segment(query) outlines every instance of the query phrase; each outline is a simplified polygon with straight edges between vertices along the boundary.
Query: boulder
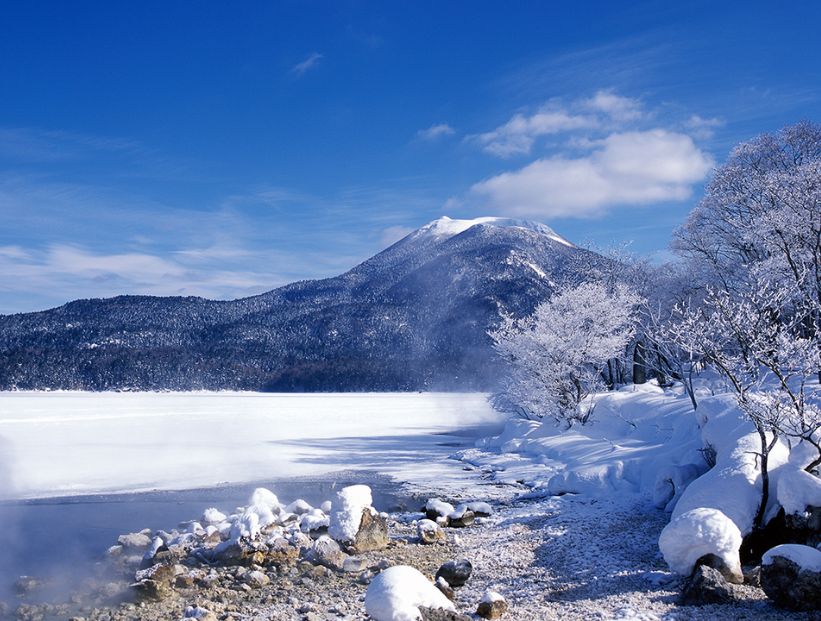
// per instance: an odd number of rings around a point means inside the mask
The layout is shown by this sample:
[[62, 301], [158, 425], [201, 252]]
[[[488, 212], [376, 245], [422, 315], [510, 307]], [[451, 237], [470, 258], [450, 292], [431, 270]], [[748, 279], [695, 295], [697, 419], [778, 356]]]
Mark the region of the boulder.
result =
[[478, 606], [476, 614], [481, 617], [487, 619], [500, 619], [508, 610], [508, 605], [503, 596], [493, 591], [487, 590]]
[[458, 588], [466, 584], [472, 573], [472, 565], [468, 559], [458, 559], [449, 561], [443, 564], [436, 572], [436, 578], [443, 578], [452, 588]]
[[130, 585], [134, 598], [137, 602], [160, 601], [172, 595], [174, 591], [172, 586], [175, 580], [177, 573], [174, 566], [165, 564], [158, 564], [149, 568], [136, 572], [136, 582]]
[[320, 536], [305, 553], [306, 560], [315, 565], [320, 565], [335, 570], [342, 570], [347, 556], [342, 550], [337, 542], [328, 536]]
[[262, 588], [270, 583], [270, 578], [264, 573], [258, 570], [254, 570], [246, 573], [241, 580], [253, 589]]
[[143, 551], [147, 550], [151, 546], [152, 538], [143, 532], [131, 533], [118, 536], [118, 544], [122, 546], [126, 552]]
[[280, 567], [294, 564], [298, 560], [300, 553], [300, 549], [283, 537], [280, 537], [270, 540], [267, 546], [268, 549], [265, 555], [264, 565], [269, 566]]
[[438, 498], [433, 498], [428, 500], [425, 506], [425, 511], [427, 519], [434, 521], [438, 521], [438, 518], [447, 518], [447, 516], [455, 510], [452, 504], [445, 502]]
[[426, 519], [417, 521], [417, 535], [421, 543], [427, 545], [446, 542], [447, 537], [445, 532], [436, 522]]
[[733, 588], [720, 571], [707, 565], [698, 565], [684, 583], [679, 602], [683, 605], [691, 605], [698, 606], [712, 604], [727, 604], [736, 600], [736, 595]]
[[370, 508], [367, 508], [363, 510], [359, 529], [353, 541], [349, 546], [353, 552], [358, 553], [379, 550], [387, 547], [389, 542], [387, 518]]
[[464, 528], [473, 525], [475, 521], [475, 513], [465, 508], [461, 510], [458, 509], [447, 516], [449, 521], [449, 526], [455, 528]]
[[787, 544], [774, 547], [763, 556], [760, 578], [761, 587], [774, 604], [782, 608], [798, 611], [812, 611], [821, 609], [821, 551], [807, 546]]

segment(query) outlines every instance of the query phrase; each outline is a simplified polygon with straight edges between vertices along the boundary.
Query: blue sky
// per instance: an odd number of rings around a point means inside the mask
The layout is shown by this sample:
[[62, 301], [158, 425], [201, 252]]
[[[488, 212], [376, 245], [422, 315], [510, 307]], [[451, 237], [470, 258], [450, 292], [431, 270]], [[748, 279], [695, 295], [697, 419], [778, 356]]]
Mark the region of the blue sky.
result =
[[398, 3], [339, 0], [332, 2], [5, 2], [0, 21], [0, 313], [45, 309], [75, 298], [132, 293], [230, 298], [258, 293], [294, 280], [339, 274], [416, 227], [441, 216], [515, 215], [545, 222], [574, 242], [603, 246], [631, 242], [633, 251], [663, 259], [672, 233], [699, 198], [705, 179], [736, 142], [802, 119], [821, 121], [821, 3], [748, 2]]

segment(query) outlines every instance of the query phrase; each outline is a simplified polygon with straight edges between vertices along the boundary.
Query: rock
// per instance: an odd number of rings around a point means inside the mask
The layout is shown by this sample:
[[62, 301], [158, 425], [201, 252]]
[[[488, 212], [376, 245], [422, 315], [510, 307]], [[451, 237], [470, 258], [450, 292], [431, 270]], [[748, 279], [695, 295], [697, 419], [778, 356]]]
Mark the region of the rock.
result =
[[466, 510], [462, 511], [455, 511], [448, 516], [449, 526], [455, 528], [461, 528], [473, 525], [475, 521], [475, 514], [471, 511]]
[[225, 542], [211, 549], [210, 554], [212, 560], [226, 566], [238, 565], [242, 566], [257, 565], [264, 565], [269, 550], [267, 546], [258, 542], [251, 542], [241, 538]]
[[162, 564], [158, 564], [148, 568], [136, 572], [136, 582], [130, 585], [132, 591], [137, 602], [154, 601], [159, 601], [168, 597], [173, 593], [173, 589], [172, 585], [175, 581], [177, 573], [176, 566]]
[[359, 529], [353, 542], [349, 547], [356, 553], [359, 553], [378, 550], [385, 548], [389, 542], [387, 518], [377, 513], [369, 508], [363, 510]]
[[185, 619], [197, 619], [200, 621], [218, 621], [218, 618], [216, 614], [208, 610], [197, 605], [189, 606], [185, 609], [184, 616]]
[[364, 560], [358, 557], [349, 557], [344, 559], [342, 570], [347, 573], [357, 573], [362, 571], [366, 568], [366, 564]]
[[419, 607], [419, 610], [421, 614], [421, 621], [471, 621], [470, 617], [463, 614], [442, 609], [433, 608]]
[[122, 546], [127, 551], [132, 552], [136, 550], [144, 551], [151, 546], [152, 540], [150, 536], [144, 532], [120, 535], [118, 538], [118, 544]]
[[758, 588], [762, 587], [761, 586], [761, 566], [756, 566], [744, 572], [744, 584]]
[[481, 617], [487, 619], [500, 619], [508, 610], [508, 605], [505, 599], [499, 594], [493, 591], [488, 590], [485, 593], [481, 602], [479, 603], [476, 614]]
[[489, 503], [480, 501], [474, 501], [466, 504], [467, 509], [471, 511], [478, 517], [486, 517], [490, 516], [493, 512], [493, 510]]
[[452, 588], [458, 588], [464, 585], [468, 580], [472, 573], [472, 565], [468, 559], [458, 559], [449, 561], [443, 564], [436, 573], [436, 578], [443, 577]]
[[306, 551], [305, 559], [314, 564], [328, 567], [329, 569], [340, 570], [343, 568], [345, 560], [347, 556], [341, 549], [338, 543], [328, 536], [320, 536], [313, 544], [311, 548]]
[[435, 522], [424, 518], [417, 523], [417, 535], [421, 543], [427, 545], [446, 542], [447, 538], [445, 531]]
[[291, 544], [286, 538], [279, 537], [268, 543], [268, 550], [265, 557], [265, 565], [274, 566], [279, 568], [281, 567], [295, 564], [299, 557], [300, 553], [300, 547]]
[[258, 570], [254, 570], [249, 572], [243, 576], [243, 582], [254, 589], [261, 588], [269, 584], [271, 579], [264, 573]]
[[698, 565], [684, 583], [679, 602], [684, 605], [694, 605], [698, 606], [710, 604], [727, 604], [735, 601], [736, 597], [733, 587], [729, 584], [720, 571], [707, 565]]
[[453, 601], [455, 597], [454, 589], [450, 586], [446, 580], [440, 576], [435, 580], [434, 586], [438, 589], [449, 599]]
[[452, 504], [443, 501], [438, 498], [430, 498], [426, 504], [424, 509], [426, 514], [427, 519], [434, 521], [438, 521], [437, 518], [446, 518], [450, 513], [454, 512], [455, 509]]
[[743, 574], [739, 574], [737, 570], [728, 566], [724, 560], [718, 556], [710, 553], [699, 558], [695, 563], [695, 567], [702, 565], [716, 569], [729, 583], [738, 584], [743, 584], [744, 580]]
[[762, 565], [760, 576], [761, 586], [768, 598], [772, 600], [774, 604], [782, 608], [798, 611], [812, 611], [821, 609], [821, 571], [803, 568], [785, 556], [774, 556]]

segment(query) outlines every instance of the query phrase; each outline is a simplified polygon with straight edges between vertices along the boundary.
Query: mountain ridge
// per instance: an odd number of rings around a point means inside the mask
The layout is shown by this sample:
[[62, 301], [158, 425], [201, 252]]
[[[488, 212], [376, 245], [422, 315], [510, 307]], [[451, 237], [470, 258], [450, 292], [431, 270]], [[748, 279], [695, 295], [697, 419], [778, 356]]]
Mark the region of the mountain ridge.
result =
[[487, 333], [498, 322], [500, 313], [527, 314], [561, 282], [584, 278], [577, 264], [606, 260], [572, 244], [543, 224], [487, 217], [468, 222], [446, 218], [431, 222], [337, 277], [298, 281], [255, 296], [226, 301], [194, 297], [119, 296], [113, 298], [77, 300], [46, 311], [0, 316], [0, 388], [131, 389], [351, 390], [488, 389], [500, 375]]

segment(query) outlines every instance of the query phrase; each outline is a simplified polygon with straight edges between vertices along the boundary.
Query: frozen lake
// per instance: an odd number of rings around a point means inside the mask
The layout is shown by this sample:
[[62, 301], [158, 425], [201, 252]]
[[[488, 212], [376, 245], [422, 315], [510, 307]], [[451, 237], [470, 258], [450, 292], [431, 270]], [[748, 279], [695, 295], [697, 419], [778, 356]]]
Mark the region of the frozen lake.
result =
[[0, 571], [0, 594], [14, 577], [24, 573], [66, 575], [66, 565], [79, 577], [116, 539], [117, 534], [143, 528], [171, 528], [184, 519], [197, 518], [208, 505], [228, 509], [244, 503], [257, 483], [271, 488], [283, 499], [303, 498], [315, 504], [332, 497], [337, 486], [361, 481], [373, 485], [378, 508], [389, 510], [404, 500], [385, 477], [391, 476], [404, 481], [458, 486], [463, 473], [459, 464], [446, 458], [457, 448], [472, 445], [477, 436], [498, 432], [502, 419], [488, 407], [485, 395], [443, 393], [373, 394], [135, 393], [14, 392], [0, 394], [0, 516], [5, 526], [0, 540], [6, 553]]
[[152, 393], [12, 392], [0, 394], [0, 484], [3, 498], [32, 498], [127, 491], [185, 489], [299, 476], [317, 476], [340, 470], [368, 470], [400, 477], [440, 476], [438, 468], [454, 446], [499, 427], [501, 418], [486, 404], [485, 395], [444, 393], [366, 394]]

